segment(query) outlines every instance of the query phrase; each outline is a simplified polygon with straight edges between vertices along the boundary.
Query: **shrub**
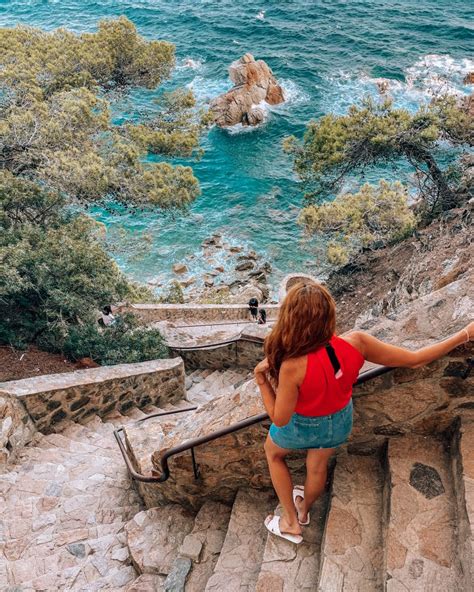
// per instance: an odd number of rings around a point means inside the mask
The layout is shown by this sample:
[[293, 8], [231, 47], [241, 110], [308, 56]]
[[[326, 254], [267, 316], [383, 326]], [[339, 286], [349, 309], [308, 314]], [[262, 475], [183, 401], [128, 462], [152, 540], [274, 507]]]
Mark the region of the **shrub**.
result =
[[123, 363], [133, 363], [162, 358], [168, 356], [168, 349], [160, 332], [156, 329], [148, 329], [139, 325], [139, 320], [133, 315], [129, 313], [118, 316], [112, 325], [101, 328], [97, 322], [89, 322], [83, 325], [78, 325], [70, 327], [66, 336], [49, 333], [41, 338], [39, 344], [43, 349], [55, 351], [61, 350], [69, 359], [76, 360], [84, 357], [88, 357], [103, 365], [111, 365]]
[[327, 248], [327, 256], [330, 263], [340, 265], [347, 263], [349, 256], [362, 248], [370, 248], [384, 245], [405, 238], [416, 226], [416, 217], [408, 205], [408, 198], [406, 190], [400, 183], [389, 183], [382, 180], [377, 187], [367, 184], [362, 187], [360, 191], [354, 194], [348, 193], [339, 195], [333, 202], [326, 202], [321, 205], [309, 205], [302, 212], [300, 220], [310, 233], [323, 232], [331, 238]]

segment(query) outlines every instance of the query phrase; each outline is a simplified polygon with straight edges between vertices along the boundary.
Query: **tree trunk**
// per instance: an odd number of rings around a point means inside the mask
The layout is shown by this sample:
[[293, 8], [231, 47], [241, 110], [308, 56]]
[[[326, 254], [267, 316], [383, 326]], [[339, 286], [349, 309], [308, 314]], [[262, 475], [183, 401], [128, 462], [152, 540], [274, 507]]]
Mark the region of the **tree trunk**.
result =
[[426, 151], [417, 147], [413, 149], [412, 154], [418, 161], [423, 163], [427, 166], [429, 175], [433, 181], [437, 189], [440, 200], [440, 203], [442, 211], [447, 211], [455, 207], [457, 203], [456, 197], [447, 182], [442, 171], [441, 171], [432, 155], [427, 151]]

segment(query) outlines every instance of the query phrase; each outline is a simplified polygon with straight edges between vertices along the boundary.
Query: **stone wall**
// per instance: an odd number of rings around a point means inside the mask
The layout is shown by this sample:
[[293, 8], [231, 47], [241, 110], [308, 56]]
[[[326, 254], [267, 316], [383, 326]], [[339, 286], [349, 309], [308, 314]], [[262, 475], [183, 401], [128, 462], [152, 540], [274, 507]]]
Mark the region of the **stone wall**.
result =
[[18, 451], [31, 441], [36, 431], [35, 427], [23, 404], [15, 397], [5, 392], [0, 391], [0, 472], [3, 465], [9, 461], [13, 461]]
[[237, 339], [231, 343], [223, 346], [198, 349], [186, 350], [177, 349], [172, 351], [174, 355], [180, 355], [183, 359], [187, 370], [209, 368], [213, 369], [242, 368], [252, 370], [255, 366], [263, 357], [263, 341], [258, 342], [241, 339]]
[[133, 407], [142, 407], [151, 404], [160, 406], [183, 399], [185, 395], [184, 378], [184, 366], [181, 357], [133, 364], [126, 364], [75, 371], [71, 373], [48, 375], [4, 383], [0, 383], [0, 396], [6, 395], [15, 398], [23, 404], [39, 430], [46, 433], [54, 431], [63, 420], [79, 421], [92, 414], [102, 417], [115, 410], [124, 412]]
[[[250, 320], [247, 304], [224, 304], [220, 305], [206, 304], [132, 304], [130, 305], [121, 307], [121, 310], [128, 310], [139, 316], [144, 323], [148, 324], [163, 321], [167, 321], [176, 323], [181, 322], [189, 324], [196, 323], [204, 323], [240, 321]], [[265, 304], [264, 307], [267, 313], [267, 318], [272, 319], [276, 317], [278, 312], [278, 305]]]

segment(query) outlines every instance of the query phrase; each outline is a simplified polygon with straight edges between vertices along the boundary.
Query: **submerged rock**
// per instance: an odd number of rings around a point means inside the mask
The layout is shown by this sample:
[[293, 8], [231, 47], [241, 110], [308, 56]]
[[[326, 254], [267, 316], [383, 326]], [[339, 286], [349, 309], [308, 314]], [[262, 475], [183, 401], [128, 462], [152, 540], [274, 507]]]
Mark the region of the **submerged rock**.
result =
[[262, 101], [274, 106], [285, 101], [282, 87], [278, 84], [269, 66], [262, 60], [255, 60], [252, 54], [248, 53], [241, 58], [233, 62], [229, 68], [229, 75], [235, 86], [229, 91], [213, 99], [210, 106], [216, 124], [221, 127], [228, 127], [238, 124], [246, 126], [259, 124], [264, 120], [265, 112], [261, 105]]

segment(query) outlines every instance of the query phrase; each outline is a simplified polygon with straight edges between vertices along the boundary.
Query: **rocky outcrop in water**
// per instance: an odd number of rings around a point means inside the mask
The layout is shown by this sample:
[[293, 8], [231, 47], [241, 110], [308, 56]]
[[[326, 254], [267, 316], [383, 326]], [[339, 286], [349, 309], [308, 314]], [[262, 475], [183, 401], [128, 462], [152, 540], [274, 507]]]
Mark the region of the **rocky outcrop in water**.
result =
[[264, 110], [261, 106], [262, 101], [274, 106], [285, 101], [282, 88], [277, 82], [269, 66], [262, 60], [255, 60], [252, 54], [248, 53], [241, 58], [233, 62], [229, 68], [229, 76], [235, 86], [230, 90], [212, 100], [210, 107], [216, 124], [221, 127], [229, 127], [237, 124], [248, 125], [256, 125], [262, 122], [264, 118]]

